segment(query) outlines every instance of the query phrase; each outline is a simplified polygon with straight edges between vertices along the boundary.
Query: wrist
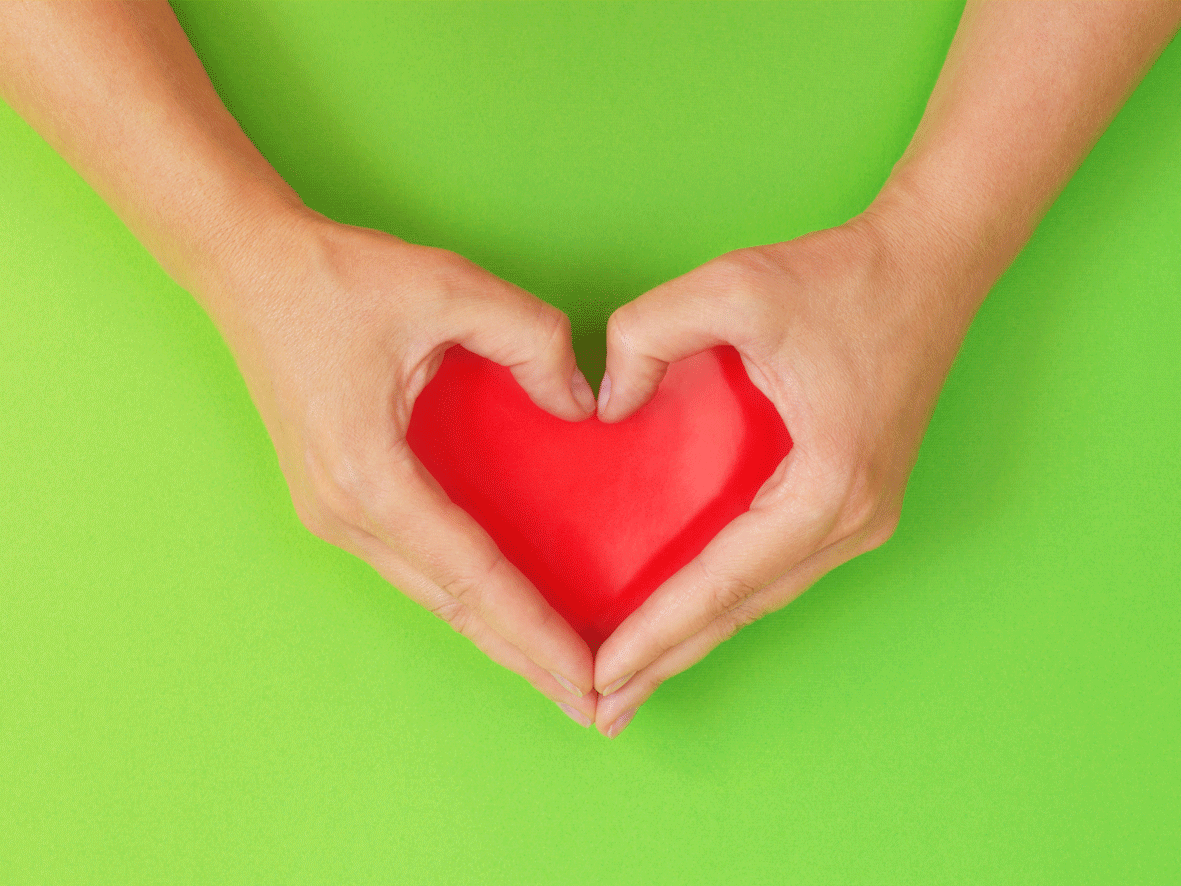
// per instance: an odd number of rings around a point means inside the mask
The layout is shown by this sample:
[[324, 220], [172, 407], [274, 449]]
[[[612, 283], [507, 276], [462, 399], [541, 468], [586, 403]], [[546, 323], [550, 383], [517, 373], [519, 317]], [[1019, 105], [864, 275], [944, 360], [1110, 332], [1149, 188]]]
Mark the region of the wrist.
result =
[[965, 330], [992, 287], [1028, 238], [1012, 226], [1006, 231], [972, 211], [947, 192], [911, 174], [910, 170], [897, 168], [871, 204], [850, 223], [866, 228], [877, 245], [880, 257], [898, 285], [927, 301], [925, 309], [945, 317], [948, 323]]
[[1045, 208], [1044, 202], [1021, 190], [1009, 194], [981, 171], [966, 180], [945, 163], [924, 150], [911, 155], [912, 147], [896, 165], [885, 185], [861, 217], [877, 229], [896, 254], [908, 256], [907, 261], [923, 276], [939, 281], [942, 288], [962, 302], [964, 310], [974, 313], [993, 286], [1030, 239]]
[[274, 301], [277, 291], [291, 288], [314, 264], [323, 235], [322, 230], [333, 223], [308, 208], [294, 196], [267, 190], [233, 202], [220, 211], [216, 219], [202, 229], [201, 236], [181, 250], [174, 268], [167, 268], [182, 286], [188, 290], [219, 326], [241, 321], [257, 306]]

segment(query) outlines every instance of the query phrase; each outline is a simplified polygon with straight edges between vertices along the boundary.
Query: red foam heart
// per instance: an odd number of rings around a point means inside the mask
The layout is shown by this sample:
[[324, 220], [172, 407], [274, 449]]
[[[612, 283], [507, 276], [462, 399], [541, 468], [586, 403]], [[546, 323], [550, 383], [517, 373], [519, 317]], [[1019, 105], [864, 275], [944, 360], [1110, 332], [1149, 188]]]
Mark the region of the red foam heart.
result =
[[671, 365], [654, 399], [624, 421], [606, 425], [594, 417], [576, 424], [557, 419], [534, 405], [507, 370], [458, 346], [449, 349], [437, 373], [416, 400], [408, 433], [410, 447], [455, 503], [467, 510], [593, 650], [664, 581], [694, 557], [732, 519], [749, 508], [755, 493], [791, 448], [792, 440], [773, 406], [750, 381], [735, 349], [719, 347]]

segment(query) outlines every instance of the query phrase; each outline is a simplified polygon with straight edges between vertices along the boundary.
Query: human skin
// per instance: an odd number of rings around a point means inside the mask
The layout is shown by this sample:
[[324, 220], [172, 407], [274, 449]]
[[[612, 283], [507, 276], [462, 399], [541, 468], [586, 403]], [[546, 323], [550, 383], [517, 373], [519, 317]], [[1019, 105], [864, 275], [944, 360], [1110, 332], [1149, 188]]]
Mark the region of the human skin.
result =
[[576, 368], [568, 319], [562, 312], [450, 251], [411, 244], [389, 234], [338, 224], [308, 209], [255, 148], [221, 102], [167, 3], [15, 3], [0, 5], [0, 94], [99, 192], [172, 277], [204, 306], [231, 350], [272, 439], [298, 515], [314, 534], [366, 560], [392, 584], [466, 635], [491, 658], [520, 674], [584, 726], [594, 718], [593, 656], [585, 643], [499, 550], [472, 518], [450, 501], [406, 445], [405, 434], [415, 399], [454, 342], [508, 367], [537, 406], [573, 422], [594, 414], [594, 393]]
[[660, 683], [690, 666], [745, 625], [785, 605], [833, 568], [887, 541], [899, 521], [905, 487], [947, 373], [974, 314], [995, 282], [1026, 243], [1043, 215], [1181, 23], [1180, 3], [1035, 3], [969, 2], [915, 136], [870, 207], [844, 225], [789, 241], [733, 251], [648, 292], [615, 311], [607, 326], [606, 396], [600, 388], [599, 419], [618, 422], [651, 398], [668, 364], [721, 342], [736, 346], [754, 383], [773, 401], [793, 436], [794, 447], [746, 512], [731, 523], [693, 560], [653, 593], [603, 644], [596, 655], [597, 728], [613, 738]]
[[972, 317], [989, 289], [1028, 239], [1041, 216], [1178, 26], [1181, 4], [969, 4], [916, 137], [871, 206], [845, 225], [791, 241], [729, 253], [620, 307], [609, 323], [603, 420], [617, 422], [651, 397], [667, 363], [723, 341], [738, 347], [752, 379], [779, 409], [796, 442], [791, 453], [745, 513], [633, 614], [600, 649], [596, 658], [466, 514], [451, 504], [404, 444], [412, 404], [452, 342], [507, 365], [537, 405], [566, 420], [580, 420], [593, 409], [588, 386], [575, 372], [568, 322], [559, 311], [454, 254], [333, 222], [308, 209], [251, 144], [224, 108], [167, 4], [31, 4], [0, 6], [0, 92], [99, 192], [178, 283], [190, 291], [221, 330], [273, 441], [298, 514], [313, 533], [365, 559], [400, 590], [435, 612], [582, 722], [614, 737], [662, 681], [688, 667], [745, 624], [784, 605], [830, 569], [886, 540], [899, 519], [905, 485], [942, 384]]

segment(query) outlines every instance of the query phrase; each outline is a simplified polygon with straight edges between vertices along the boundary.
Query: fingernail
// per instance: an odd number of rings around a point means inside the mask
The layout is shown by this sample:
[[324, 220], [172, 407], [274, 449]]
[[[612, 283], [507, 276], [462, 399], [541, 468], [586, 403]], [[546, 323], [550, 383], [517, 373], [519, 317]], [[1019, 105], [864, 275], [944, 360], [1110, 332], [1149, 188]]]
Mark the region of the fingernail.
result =
[[637, 711], [634, 709], [622, 714], [609, 729], [607, 735], [608, 739], [615, 739], [631, 721]]
[[585, 411], [589, 412], [595, 409], [595, 399], [594, 394], [587, 380], [580, 370], [576, 369], [572, 378], [571, 385], [572, 393], [576, 400]]
[[599, 695], [608, 696], [619, 690], [621, 688], [634, 676], [634, 671], [619, 679], [605, 688]]
[[552, 677], [565, 689], [580, 698], [584, 696], [584, 693], [568, 680], [555, 672], [550, 672]]
[[609, 401], [611, 390], [611, 380], [609, 375], [605, 372], [600, 385], [597, 408], [599, 413], [604, 412]]
[[591, 726], [591, 719], [576, 709], [568, 705], [562, 703], [558, 703], [558, 707], [574, 721], [584, 728]]

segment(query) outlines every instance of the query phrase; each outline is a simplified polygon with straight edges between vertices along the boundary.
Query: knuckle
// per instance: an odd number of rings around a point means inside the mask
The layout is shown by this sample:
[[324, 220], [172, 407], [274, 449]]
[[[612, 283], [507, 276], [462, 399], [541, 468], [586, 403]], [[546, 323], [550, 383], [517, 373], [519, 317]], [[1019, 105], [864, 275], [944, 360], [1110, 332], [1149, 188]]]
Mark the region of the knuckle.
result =
[[356, 460], [341, 454], [327, 460], [322, 456], [309, 452], [305, 460], [310, 488], [321, 510], [350, 525], [356, 525], [361, 519], [360, 494], [364, 486]]
[[534, 605], [530, 606], [521, 617], [522, 622], [544, 634], [554, 633], [563, 622], [557, 612], [539, 597]]
[[881, 497], [867, 467], [861, 464], [845, 461], [849, 466], [834, 479], [832, 500], [836, 502], [835, 515], [831, 537], [841, 541], [864, 535], [874, 523], [880, 509]]
[[387, 481], [391, 470], [399, 472], [404, 470], [404, 466], [387, 458], [384, 464], [379, 464], [375, 459], [364, 454], [355, 454], [351, 451], [338, 451], [328, 457], [308, 457], [308, 483], [319, 510], [331, 520], [349, 526], [384, 535], [396, 535], [405, 522], [404, 508], [396, 491], [398, 486]]
[[879, 519], [874, 527], [870, 531], [866, 539], [866, 550], [874, 550], [882, 546], [893, 537], [899, 523], [900, 515], [892, 511], [885, 516]]
[[538, 332], [538, 355], [553, 359], [564, 355], [572, 339], [572, 330], [570, 318], [562, 311], [541, 301], [539, 305]]
[[753, 332], [760, 331], [765, 336], [768, 330], [778, 331], [783, 321], [783, 308], [773, 294], [775, 290], [769, 275], [769, 261], [756, 249], [747, 248], [729, 253], [719, 258], [710, 305], [724, 328], [728, 338], [747, 343], [754, 340]]
[[750, 595], [754, 590], [752, 586], [740, 579], [729, 578], [716, 585], [713, 591], [713, 600], [716, 610], [723, 611], [728, 611], [738, 605]]
[[744, 602], [759, 589], [755, 583], [739, 573], [721, 571], [714, 568], [706, 560], [700, 560], [699, 571], [710, 596], [713, 611], [728, 612]]
[[735, 625], [734, 630], [735, 633], [739, 630], [752, 624], [760, 618], [765, 613], [762, 607], [755, 605], [753, 601], [749, 600], [732, 611], [732, 617]]
[[722, 623], [718, 642], [724, 642], [733, 638], [744, 628], [750, 625], [759, 618], [759, 613], [748, 603], [744, 603], [734, 609]]
[[472, 269], [472, 263], [460, 254], [444, 248], [419, 245], [418, 251], [420, 258], [419, 269], [425, 281], [433, 288], [450, 293], [455, 293], [463, 290]]
[[445, 622], [458, 633], [467, 636], [470, 629], [471, 620], [469, 610], [458, 600], [454, 598], [449, 598], [428, 609], [431, 613]]
[[309, 533], [318, 538], [325, 541], [331, 541], [335, 534], [332, 530], [330, 523], [315, 507], [296, 500], [294, 503], [296, 514], [300, 522]]
[[846, 491], [839, 509], [833, 535], [840, 541], [854, 540], [863, 552], [875, 549], [890, 539], [897, 527], [900, 517], [900, 511], [872, 480], [867, 471], [861, 470], [853, 474], [845, 487]]
[[867, 494], [861, 493], [846, 501], [839, 523], [838, 535], [843, 538], [849, 538], [864, 534], [872, 526], [878, 508], [876, 498]]
[[570, 338], [572, 327], [570, 319], [566, 313], [547, 303], [541, 302], [543, 315], [542, 320], [544, 327], [548, 329], [550, 337], [550, 342], [560, 345]]
[[629, 304], [616, 309], [609, 317], [606, 329], [606, 337], [609, 349], [617, 351], [629, 351], [635, 335], [635, 309]]
[[470, 602], [478, 605], [481, 591], [497, 571], [507, 563], [501, 551], [497, 550], [478, 570], [457, 572], [445, 580], [441, 585], [442, 589], [456, 601], [466, 605]]
[[758, 251], [753, 249], [741, 249], [726, 254], [719, 259], [718, 273], [721, 290], [720, 294], [730, 307], [744, 307], [758, 303], [768, 269], [766, 262]]

